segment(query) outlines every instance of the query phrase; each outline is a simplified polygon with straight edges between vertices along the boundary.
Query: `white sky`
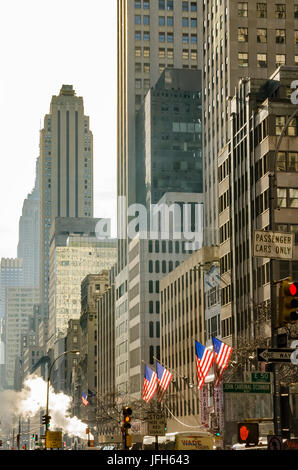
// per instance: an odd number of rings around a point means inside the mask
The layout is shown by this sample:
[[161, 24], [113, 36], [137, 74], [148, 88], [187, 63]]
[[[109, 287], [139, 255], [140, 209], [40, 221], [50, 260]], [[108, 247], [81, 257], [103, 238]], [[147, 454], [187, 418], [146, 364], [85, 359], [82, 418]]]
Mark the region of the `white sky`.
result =
[[78, 96], [83, 96], [85, 114], [90, 116], [90, 125], [94, 138], [94, 217], [112, 217], [112, 235], [116, 233], [116, 104], [117, 84], [116, 80], [117, 66], [117, 0], [7, 0], [0, 0], [0, 202], [0, 257], [17, 257], [18, 223], [22, 208], [23, 201], [34, 186], [35, 170], [35, 161], [39, 154], [39, 131], [44, 115], [48, 113], [52, 95], [58, 95], [62, 84], [72, 84]]

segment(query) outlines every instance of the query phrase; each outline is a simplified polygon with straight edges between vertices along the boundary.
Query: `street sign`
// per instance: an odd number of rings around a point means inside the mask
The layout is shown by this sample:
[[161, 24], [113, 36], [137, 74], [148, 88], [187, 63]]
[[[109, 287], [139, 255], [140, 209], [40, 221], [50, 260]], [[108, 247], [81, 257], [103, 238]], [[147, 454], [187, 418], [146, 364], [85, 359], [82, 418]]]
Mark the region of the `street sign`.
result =
[[294, 349], [278, 348], [257, 348], [257, 360], [260, 362], [271, 362], [280, 363], [287, 362], [287, 363], [291, 362], [291, 354], [295, 351]]
[[293, 259], [294, 234], [292, 233], [276, 232], [261, 230], [254, 230], [253, 257], [260, 257], [280, 259]]
[[224, 393], [271, 393], [271, 384], [269, 383], [224, 383], [223, 385], [223, 389]]
[[148, 422], [148, 426], [147, 435], [152, 436], [163, 436], [165, 435], [166, 421], [163, 417], [158, 417], [160, 418], [150, 419]]
[[283, 446], [282, 443], [282, 436], [270, 435], [268, 435], [267, 438], [267, 446], [268, 450], [281, 450]]
[[62, 432], [60, 431], [56, 432], [52, 431], [46, 431], [46, 448], [62, 448]]
[[273, 374], [269, 372], [246, 372], [244, 376], [244, 379], [247, 384], [247, 382], [256, 383], [270, 383], [272, 380], [272, 376]]

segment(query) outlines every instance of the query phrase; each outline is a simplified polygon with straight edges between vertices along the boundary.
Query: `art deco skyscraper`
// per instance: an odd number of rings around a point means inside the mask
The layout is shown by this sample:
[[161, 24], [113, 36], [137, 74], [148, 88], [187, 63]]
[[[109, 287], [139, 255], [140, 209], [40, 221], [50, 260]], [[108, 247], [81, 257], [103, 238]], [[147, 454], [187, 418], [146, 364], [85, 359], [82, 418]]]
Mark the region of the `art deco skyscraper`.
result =
[[49, 309], [49, 264], [50, 226], [56, 217], [93, 217], [93, 137], [89, 127], [89, 117], [84, 115], [83, 98], [76, 96], [72, 85], [63, 85], [58, 96], [53, 96], [51, 101], [50, 112], [44, 119], [44, 126], [40, 134], [41, 220], [40, 247], [40, 278], [41, 302], [44, 316], [48, 317]]

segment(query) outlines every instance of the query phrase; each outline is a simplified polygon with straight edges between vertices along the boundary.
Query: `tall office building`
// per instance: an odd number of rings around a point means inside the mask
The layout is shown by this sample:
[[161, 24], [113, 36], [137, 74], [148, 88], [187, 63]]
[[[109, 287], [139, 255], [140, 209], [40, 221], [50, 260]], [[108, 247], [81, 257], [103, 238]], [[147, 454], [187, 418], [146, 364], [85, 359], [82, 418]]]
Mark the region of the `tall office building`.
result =
[[17, 253], [18, 257], [23, 259], [23, 282], [24, 286], [33, 287], [39, 287], [39, 255], [40, 233], [40, 168], [39, 157], [36, 162], [36, 179], [34, 188], [24, 201], [22, 210], [22, 214], [19, 221], [19, 240]]
[[49, 265], [50, 227], [56, 217], [93, 217], [93, 141], [92, 134], [89, 128], [89, 117], [85, 116], [82, 97], [77, 97], [72, 85], [63, 85], [58, 96], [52, 96], [50, 111], [44, 118], [44, 127], [40, 133], [40, 149], [41, 213], [40, 248], [40, 278], [41, 300], [43, 314], [46, 318], [49, 313]]
[[23, 260], [16, 258], [1, 258], [0, 273], [1, 294], [0, 307], [0, 388], [4, 386], [5, 378], [4, 376], [5, 372], [5, 361], [6, 363], [5, 354], [6, 332], [6, 304], [7, 288], [12, 287], [17, 287], [23, 285]]
[[[136, 195], [135, 184], [135, 140], [136, 136], [135, 127], [136, 112], [140, 107], [147, 92], [151, 86], [155, 84], [164, 68], [201, 68], [202, 60], [201, 54], [202, 46], [202, 17], [198, 13], [199, 4], [195, 1], [167, 0], [152, 1], [144, 0], [118, 0], [118, 7], [118, 141], [117, 156], [118, 160], [117, 177], [117, 195], [126, 197], [126, 205], [118, 206], [118, 215], [121, 211], [118, 221], [118, 239], [125, 231], [125, 225], [127, 221], [127, 206], [135, 202]], [[118, 256], [118, 271], [121, 272], [127, 264], [127, 240], [124, 235], [124, 239], [119, 241]]]
[[254, 0], [243, 2], [236, 0], [203, 0], [203, 33], [204, 37], [203, 52], [203, 76], [204, 90], [203, 99], [204, 119], [203, 123], [204, 135], [204, 149], [205, 201], [206, 205], [205, 216], [205, 242], [209, 244], [219, 244], [218, 224], [217, 155], [227, 142], [230, 136], [229, 131], [229, 100], [233, 95], [239, 79], [243, 77], [268, 78], [279, 65], [295, 65], [298, 61], [298, 6], [295, 0], [269, 0], [261, 2]]

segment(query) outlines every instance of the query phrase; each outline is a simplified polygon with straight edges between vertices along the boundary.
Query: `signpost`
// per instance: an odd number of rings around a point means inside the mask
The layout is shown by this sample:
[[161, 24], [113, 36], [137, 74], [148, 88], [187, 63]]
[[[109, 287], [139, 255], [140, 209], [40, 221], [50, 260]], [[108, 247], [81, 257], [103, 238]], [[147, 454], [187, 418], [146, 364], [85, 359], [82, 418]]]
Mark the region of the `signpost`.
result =
[[253, 256], [257, 257], [261, 257], [279, 259], [293, 259], [294, 234], [292, 233], [276, 232], [264, 230], [254, 230]]
[[164, 436], [165, 434], [166, 422], [164, 418], [165, 417], [155, 417], [150, 419], [148, 422], [148, 429], [147, 434], [150, 436]]
[[296, 350], [293, 349], [279, 348], [257, 348], [257, 359], [260, 363], [261, 362], [288, 363], [291, 362], [291, 357], [292, 353]]

